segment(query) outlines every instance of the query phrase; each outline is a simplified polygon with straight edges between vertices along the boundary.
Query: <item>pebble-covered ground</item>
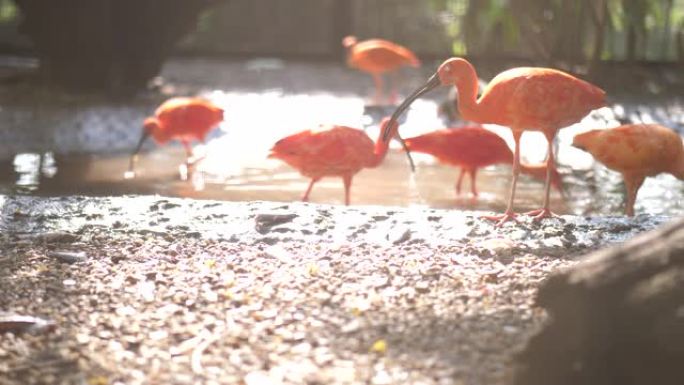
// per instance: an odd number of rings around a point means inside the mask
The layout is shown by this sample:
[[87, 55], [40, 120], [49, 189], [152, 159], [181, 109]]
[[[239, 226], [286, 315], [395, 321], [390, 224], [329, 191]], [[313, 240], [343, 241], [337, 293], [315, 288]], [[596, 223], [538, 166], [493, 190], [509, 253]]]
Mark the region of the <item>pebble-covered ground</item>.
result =
[[[232, 203], [149, 197], [85, 198], [3, 197], [0, 230], [0, 354], [0, 384], [249, 384], [506, 384], [510, 378], [512, 357], [546, 318], [544, 312], [533, 304], [537, 287], [552, 271], [572, 265], [585, 252], [626, 239], [668, 220], [652, 216], [592, 218], [565, 216], [534, 225], [527, 217], [498, 229], [473, 212], [368, 206], [356, 207], [254, 202]], [[34, 321], [16, 316], [39, 317], [41, 322]]]

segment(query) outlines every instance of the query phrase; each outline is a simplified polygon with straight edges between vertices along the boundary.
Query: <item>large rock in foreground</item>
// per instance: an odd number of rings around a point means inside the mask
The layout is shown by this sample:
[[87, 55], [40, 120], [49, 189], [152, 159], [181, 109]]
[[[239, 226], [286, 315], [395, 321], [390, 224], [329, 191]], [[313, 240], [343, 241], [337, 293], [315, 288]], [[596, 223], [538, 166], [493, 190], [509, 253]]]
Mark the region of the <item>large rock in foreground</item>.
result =
[[622, 245], [597, 252], [584, 262], [563, 273], [552, 276], [541, 288], [538, 297], [538, 304], [546, 308], [552, 321], [531, 340], [526, 350], [518, 357], [521, 368], [516, 380], [518, 385], [577, 384], [589, 385], [670, 384], [684, 384], [684, 219], [663, 228], [640, 236]]

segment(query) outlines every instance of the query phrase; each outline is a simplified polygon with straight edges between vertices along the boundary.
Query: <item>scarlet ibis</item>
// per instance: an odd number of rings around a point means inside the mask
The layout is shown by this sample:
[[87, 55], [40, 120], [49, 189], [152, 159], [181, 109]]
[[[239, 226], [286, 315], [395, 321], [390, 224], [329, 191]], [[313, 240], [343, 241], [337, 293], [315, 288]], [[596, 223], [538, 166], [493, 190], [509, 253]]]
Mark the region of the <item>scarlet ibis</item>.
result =
[[[389, 41], [381, 39], [372, 39], [359, 42], [355, 36], [346, 36], [342, 42], [348, 53], [347, 62], [349, 66], [371, 74], [374, 80], [376, 89], [375, 100], [376, 104], [380, 104], [383, 97], [383, 83], [382, 74], [394, 71], [403, 66], [420, 67], [420, 62], [414, 53], [407, 48]], [[393, 91], [391, 99], [396, 97], [395, 91]], [[390, 104], [394, 101], [390, 100]]]
[[630, 124], [608, 129], [593, 130], [574, 136], [573, 145], [592, 154], [594, 158], [609, 168], [622, 174], [627, 192], [625, 207], [625, 213], [629, 216], [634, 216], [634, 206], [637, 194], [646, 177], [653, 176], [662, 173], [669, 173], [680, 179], [684, 179], [684, 148], [681, 137], [674, 131], [669, 128], [656, 124]]
[[134, 168], [138, 154], [147, 138], [152, 136], [156, 142], [163, 144], [173, 139], [179, 140], [184, 146], [186, 153], [186, 163], [192, 163], [192, 149], [189, 143], [193, 140], [203, 141], [208, 132], [223, 121], [223, 110], [211, 102], [204, 99], [191, 97], [174, 97], [161, 104], [156, 110], [154, 116], [149, 117], [144, 120], [142, 133], [139, 141], [131, 157], [127, 174], [130, 177], [134, 176]]
[[[350, 190], [353, 176], [364, 168], [373, 168], [379, 166], [383, 160], [388, 150], [388, 141], [379, 139], [374, 143], [363, 130], [337, 125], [323, 125], [315, 130], [306, 130], [286, 137], [276, 142], [268, 157], [279, 159], [296, 169], [303, 175], [311, 179], [307, 189], [303, 196], [301, 201], [307, 201], [314, 184], [322, 178], [328, 176], [342, 177], [345, 191], [345, 204], [350, 205]], [[393, 123], [393, 127], [388, 126], [389, 118], [385, 118], [381, 123], [380, 137], [386, 128], [390, 134], [397, 131], [398, 127], [397, 123]]]
[[[475, 68], [464, 58], [452, 58], [445, 61], [428, 81], [407, 98], [395, 111], [391, 118], [394, 122], [410, 105], [414, 100], [440, 85], [454, 85], [458, 90], [458, 105], [461, 116], [466, 120], [481, 123], [490, 123], [509, 127], [512, 131], [515, 144], [514, 153], [512, 185], [507, 208], [503, 215], [485, 217], [497, 221], [499, 226], [510, 220], [515, 220], [516, 215], [513, 210], [515, 191], [520, 169], [520, 137], [524, 131], [541, 131], [548, 141], [547, 172], [542, 209], [528, 213], [538, 219], [554, 216], [549, 207], [551, 173], [554, 167], [553, 140], [558, 130], [579, 121], [592, 111], [605, 105], [605, 92], [596, 86], [561, 71], [547, 68], [538, 68], [524, 67], [511, 69], [498, 74], [484, 89], [481, 98], [477, 98], [478, 82]], [[388, 129], [383, 139], [387, 141], [391, 138]]]
[[[432, 155], [441, 163], [458, 167], [461, 169], [455, 186], [457, 195], [460, 195], [461, 187], [464, 174], [469, 174], [471, 181], [471, 191], [474, 196], [478, 196], [476, 185], [476, 173], [479, 168], [497, 164], [513, 164], [513, 154], [504, 140], [495, 133], [479, 126], [467, 126], [455, 128], [439, 130], [414, 137], [404, 139], [409, 150]], [[538, 165], [531, 165], [521, 164], [521, 171], [541, 180], [546, 176], [546, 166], [542, 164]], [[553, 187], [562, 192], [562, 179], [555, 167], [551, 172], [551, 183]]]

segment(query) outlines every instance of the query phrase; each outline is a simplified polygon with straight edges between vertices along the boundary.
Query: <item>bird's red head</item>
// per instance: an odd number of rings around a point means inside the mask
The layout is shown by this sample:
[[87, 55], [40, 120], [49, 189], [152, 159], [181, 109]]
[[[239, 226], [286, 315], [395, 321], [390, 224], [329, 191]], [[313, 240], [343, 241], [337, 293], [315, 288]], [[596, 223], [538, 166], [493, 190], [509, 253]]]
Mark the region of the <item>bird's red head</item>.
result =
[[170, 136], [163, 130], [160, 123], [158, 119], [154, 117], [149, 117], [144, 120], [143, 125], [143, 133], [153, 137], [156, 142], [160, 143], [164, 143], [170, 140]]
[[[476, 71], [473, 66], [467, 61], [461, 58], [451, 58], [442, 63], [438, 69], [438, 71], [431, 76], [428, 81], [417, 89], [404, 100], [395, 110], [391, 117], [391, 121], [397, 121], [400, 115], [418, 98], [436, 88], [442, 85], [455, 85], [461, 79], [468, 81], [477, 81]], [[389, 130], [386, 130], [382, 140], [389, 141]], [[475, 92], [477, 92], [477, 87], [475, 87]]]
[[439, 66], [437, 73], [438, 77], [442, 85], [453, 85], [465, 74], [473, 75], [476, 73], [474, 67], [466, 60], [462, 58], [455, 58], [457, 57], [448, 59]]
[[349, 48], [357, 44], [358, 41], [356, 37], [354, 36], [347, 36], [342, 40], [342, 44], [345, 48]]

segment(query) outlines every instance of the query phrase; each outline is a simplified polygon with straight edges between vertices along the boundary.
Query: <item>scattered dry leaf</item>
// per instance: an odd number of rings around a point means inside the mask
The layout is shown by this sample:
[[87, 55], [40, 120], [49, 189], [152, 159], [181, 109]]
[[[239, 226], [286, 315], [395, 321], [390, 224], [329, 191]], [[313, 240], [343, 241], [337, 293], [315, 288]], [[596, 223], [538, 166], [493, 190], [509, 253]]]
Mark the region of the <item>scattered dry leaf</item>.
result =
[[370, 350], [372, 352], [381, 354], [385, 354], [387, 350], [387, 344], [385, 340], [384, 339], [380, 339], [376, 341], [375, 341], [371, 347]]

